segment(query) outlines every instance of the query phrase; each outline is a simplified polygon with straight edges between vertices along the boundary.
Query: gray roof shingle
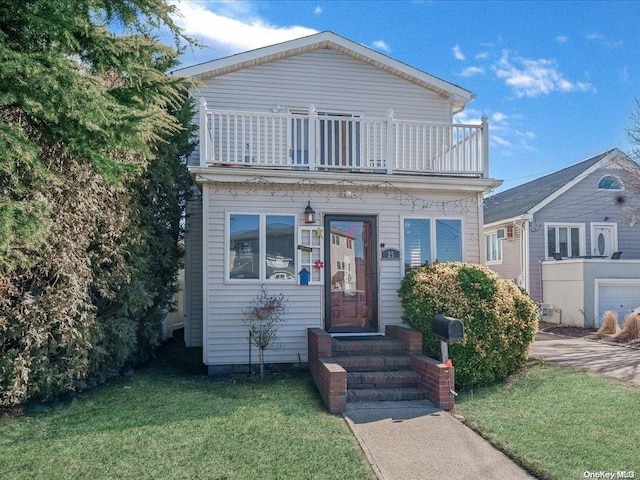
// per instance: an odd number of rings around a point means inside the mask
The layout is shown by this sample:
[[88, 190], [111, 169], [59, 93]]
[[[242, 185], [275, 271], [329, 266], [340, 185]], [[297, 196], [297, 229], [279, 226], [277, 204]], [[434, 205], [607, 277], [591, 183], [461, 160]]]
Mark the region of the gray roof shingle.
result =
[[612, 149], [593, 157], [537, 179], [491, 196], [484, 199], [484, 223], [488, 224], [527, 213], [533, 207], [601, 160], [616, 149]]

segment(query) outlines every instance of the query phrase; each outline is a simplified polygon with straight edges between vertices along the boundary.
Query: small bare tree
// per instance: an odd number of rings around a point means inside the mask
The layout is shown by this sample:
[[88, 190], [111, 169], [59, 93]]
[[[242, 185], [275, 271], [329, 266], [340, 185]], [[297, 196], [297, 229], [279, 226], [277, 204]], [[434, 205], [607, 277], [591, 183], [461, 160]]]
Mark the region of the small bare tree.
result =
[[283, 320], [281, 317], [286, 310], [286, 305], [287, 299], [283, 294], [269, 295], [263, 284], [261, 294], [254, 299], [247, 308], [243, 310], [244, 320], [243, 320], [249, 331], [251, 343], [257, 347], [258, 351], [261, 378], [264, 378], [264, 351], [268, 349], [275, 349], [281, 346], [276, 342], [278, 325], [277, 324]]

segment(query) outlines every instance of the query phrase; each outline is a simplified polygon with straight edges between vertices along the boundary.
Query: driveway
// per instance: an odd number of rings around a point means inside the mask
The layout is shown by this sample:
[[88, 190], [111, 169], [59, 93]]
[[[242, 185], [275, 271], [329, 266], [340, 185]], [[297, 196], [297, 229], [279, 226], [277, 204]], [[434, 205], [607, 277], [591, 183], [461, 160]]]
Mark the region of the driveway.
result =
[[632, 382], [640, 386], [640, 350], [602, 343], [581, 338], [570, 337], [542, 332], [538, 332], [530, 351], [530, 357], [549, 362], [581, 369]]

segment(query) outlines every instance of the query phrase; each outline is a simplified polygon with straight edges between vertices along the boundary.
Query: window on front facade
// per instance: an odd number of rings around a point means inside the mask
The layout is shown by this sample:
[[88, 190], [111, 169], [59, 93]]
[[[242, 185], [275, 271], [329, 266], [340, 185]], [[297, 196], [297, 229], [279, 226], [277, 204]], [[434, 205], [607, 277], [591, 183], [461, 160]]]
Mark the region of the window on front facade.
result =
[[502, 260], [502, 243], [497, 236], [497, 232], [490, 233], [492, 234], [485, 235], [486, 253], [486, 262], [497, 262]]
[[295, 217], [290, 215], [265, 215], [265, 224], [266, 236], [265, 240], [266, 252], [266, 279], [281, 279], [292, 280], [296, 278], [295, 263]]
[[621, 190], [622, 188], [618, 179], [610, 175], [606, 175], [601, 178], [598, 182], [597, 188], [600, 190]]
[[555, 253], [559, 253], [562, 258], [583, 256], [584, 234], [584, 225], [548, 225], [546, 230], [547, 234], [547, 243], [548, 249], [547, 256], [552, 259]]
[[295, 280], [296, 276], [295, 263], [295, 216], [287, 215], [230, 214], [228, 230], [228, 263], [229, 279], [237, 280], [241, 279], [256, 280]]
[[405, 272], [409, 270], [434, 261], [462, 261], [462, 225], [460, 220], [417, 218], [404, 218], [403, 233], [404, 243], [403, 248], [404, 268]]

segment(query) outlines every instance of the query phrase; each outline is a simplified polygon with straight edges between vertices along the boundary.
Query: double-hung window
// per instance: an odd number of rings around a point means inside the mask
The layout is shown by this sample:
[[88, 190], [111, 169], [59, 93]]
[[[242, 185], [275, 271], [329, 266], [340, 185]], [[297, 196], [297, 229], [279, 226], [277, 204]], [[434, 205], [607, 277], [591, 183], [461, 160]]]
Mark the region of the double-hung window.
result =
[[441, 262], [450, 261], [463, 261], [462, 238], [462, 220], [456, 219], [403, 218], [403, 249], [404, 271], [406, 271], [437, 260]]
[[585, 255], [585, 229], [584, 224], [545, 224], [545, 228], [547, 245], [547, 257], [552, 260], [555, 254], [559, 254], [563, 258], [577, 257]]
[[295, 244], [296, 222], [296, 215], [283, 215], [232, 213], [228, 215], [227, 230], [227, 279], [231, 280], [284, 281], [296, 281], [296, 248]]
[[486, 253], [486, 262], [498, 262], [502, 261], [502, 241], [498, 239], [497, 232], [492, 232], [492, 233], [485, 235]]

